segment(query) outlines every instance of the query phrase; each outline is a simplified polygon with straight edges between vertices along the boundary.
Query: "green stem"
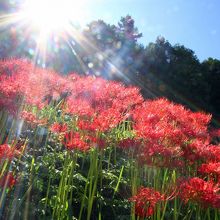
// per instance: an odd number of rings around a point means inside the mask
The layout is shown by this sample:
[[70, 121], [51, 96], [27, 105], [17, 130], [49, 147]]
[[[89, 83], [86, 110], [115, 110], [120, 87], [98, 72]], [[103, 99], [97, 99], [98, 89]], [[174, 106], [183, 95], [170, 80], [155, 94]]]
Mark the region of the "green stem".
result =
[[124, 168], [124, 166], [122, 166], [121, 170], [119, 175], [117, 184], [114, 190], [113, 199], [115, 195], [115, 194], [118, 190], [119, 185], [121, 180]]

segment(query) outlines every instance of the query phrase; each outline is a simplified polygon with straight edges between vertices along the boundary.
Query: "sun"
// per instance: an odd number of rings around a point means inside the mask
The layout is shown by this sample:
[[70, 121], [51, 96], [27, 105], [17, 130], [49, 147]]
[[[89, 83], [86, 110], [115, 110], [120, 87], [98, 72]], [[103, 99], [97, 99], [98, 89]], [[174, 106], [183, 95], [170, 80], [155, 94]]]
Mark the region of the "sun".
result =
[[71, 22], [78, 22], [78, 23], [82, 22], [85, 17], [85, 11], [83, 8], [86, 0], [76, 1], [78, 0], [26, 0], [21, 9], [22, 18], [30, 25], [34, 28], [37, 28], [39, 31], [48, 33], [56, 31], [62, 31], [68, 28]]

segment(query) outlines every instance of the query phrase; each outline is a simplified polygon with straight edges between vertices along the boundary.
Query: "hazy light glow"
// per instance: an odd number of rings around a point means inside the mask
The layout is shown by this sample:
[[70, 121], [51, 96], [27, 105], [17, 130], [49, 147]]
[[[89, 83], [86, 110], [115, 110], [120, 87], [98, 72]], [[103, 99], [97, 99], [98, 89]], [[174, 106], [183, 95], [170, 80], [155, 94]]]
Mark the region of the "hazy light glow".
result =
[[27, 0], [22, 8], [22, 17], [35, 28], [39, 29], [40, 31], [45, 32], [57, 31], [67, 29], [70, 22], [76, 22], [80, 23], [84, 17], [84, 13], [83, 6], [85, 2], [85, 0], [78, 1], [76, 0]]

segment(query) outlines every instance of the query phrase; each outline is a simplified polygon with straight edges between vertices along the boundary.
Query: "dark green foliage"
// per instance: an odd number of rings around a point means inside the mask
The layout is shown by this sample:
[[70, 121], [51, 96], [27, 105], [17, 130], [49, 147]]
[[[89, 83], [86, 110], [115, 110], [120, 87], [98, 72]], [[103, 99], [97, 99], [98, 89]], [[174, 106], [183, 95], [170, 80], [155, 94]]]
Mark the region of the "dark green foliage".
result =
[[220, 113], [220, 85], [219, 87], [220, 81], [220, 60], [215, 59], [211, 58], [209, 58], [203, 62], [202, 65], [203, 71], [206, 75], [205, 74], [206, 79], [209, 89], [209, 101], [210, 111], [213, 112], [219, 119]]

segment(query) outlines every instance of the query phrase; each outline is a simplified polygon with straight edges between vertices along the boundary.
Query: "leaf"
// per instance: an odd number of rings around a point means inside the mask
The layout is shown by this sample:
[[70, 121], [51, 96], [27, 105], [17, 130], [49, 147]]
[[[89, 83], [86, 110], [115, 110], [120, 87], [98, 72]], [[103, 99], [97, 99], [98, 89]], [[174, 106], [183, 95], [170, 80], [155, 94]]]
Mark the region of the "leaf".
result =
[[76, 174], [72, 177], [75, 178], [79, 180], [80, 181], [87, 182], [87, 179], [79, 173]]

